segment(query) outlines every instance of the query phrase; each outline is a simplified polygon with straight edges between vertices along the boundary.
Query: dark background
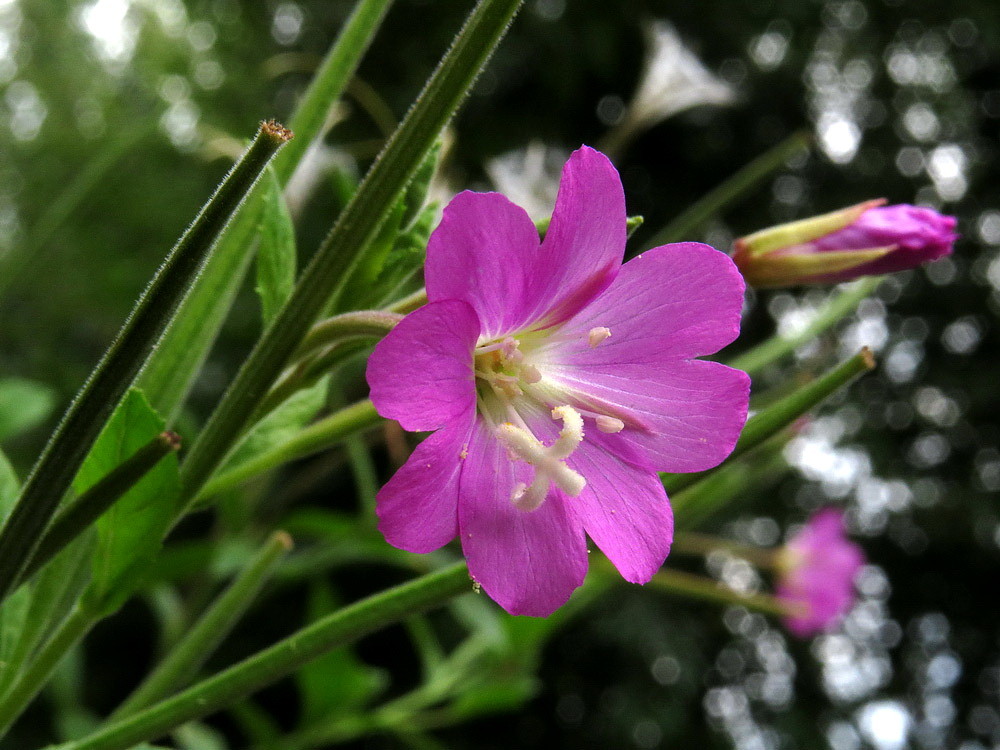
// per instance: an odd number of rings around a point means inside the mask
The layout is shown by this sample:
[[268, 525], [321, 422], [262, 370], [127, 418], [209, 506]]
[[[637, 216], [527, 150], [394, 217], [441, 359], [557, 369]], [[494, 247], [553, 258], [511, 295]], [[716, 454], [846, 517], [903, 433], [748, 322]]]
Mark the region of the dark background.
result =
[[[839, 633], [802, 644], [759, 615], [619, 588], [569, 618], [543, 652], [535, 696], [523, 709], [437, 733], [441, 747], [521, 747], [958, 748], [973, 750], [1000, 746], [999, 450], [997, 401], [1000, 216], [997, 139], [1000, 125], [1000, 12], [994, 2], [783, 1], [668, 3], [634, 1], [530, 0], [458, 118], [445, 173], [456, 188], [487, 185], [484, 161], [536, 139], [564, 149], [599, 143], [639, 79], [650, 20], [668, 19], [707, 66], [734, 87], [735, 104], [686, 110], [643, 133], [617, 157], [631, 212], [646, 217], [635, 246], [737, 168], [799, 129], [814, 132], [818, 144], [690, 236], [721, 246], [756, 228], [876, 197], [933, 205], [959, 217], [961, 238], [952, 259], [895, 277], [830, 339], [807, 348], [796, 360], [808, 371], [867, 342], [883, 365], [821, 413], [787, 452], [796, 470], [748, 497], [708, 529], [772, 544], [814, 507], [842, 503], [872, 562], [861, 578], [862, 599]], [[129, 8], [126, 19], [136, 30], [132, 53], [102, 59], [80, 22], [87, 3], [23, 1], [0, 4], [0, 26], [10, 43], [0, 65], [0, 274], [0, 373], [46, 384], [64, 404], [107, 345], [147, 278], [228, 167], [231, 151], [267, 116], [285, 117], [351, 5], [318, 0], [295, 3], [178, 0]], [[398, 0], [376, 40], [329, 144], [349, 150], [362, 171], [392, 121], [403, 115], [471, 3]], [[121, 698], [150, 652], [155, 621], [148, 605], [135, 603], [97, 630], [87, 644], [85, 702], [97, 712]], [[185, 424], [198, 425], [259, 329], [257, 304], [249, 288], [241, 298], [192, 400]], [[790, 324], [822, 299], [823, 292], [753, 294], [740, 348]], [[249, 628], [218, 657], [219, 666], [288, 631], [287, 611], [302, 611], [303, 590], [293, 587], [264, 600]], [[335, 218], [339, 200], [330, 179], [319, 188], [299, 226], [299, 250], [305, 258]], [[397, 629], [361, 645], [360, 656], [411, 680], [414, 668]], [[23, 472], [45, 438], [51, 420], [2, 446]], [[385, 572], [364, 570], [331, 577], [346, 599], [384, 582]], [[285, 722], [296, 712], [289, 682], [265, 692], [262, 702]], [[42, 704], [13, 743], [51, 739], [51, 712]], [[317, 504], [350, 490], [349, 479], [335, 473], [305, 498]], [[855, 155], [836, 150], [836, 133], [854, 133]], [[769, 370], [755, 385], [760, 390], [789, 374], [787, 367]], [[353, 747], [398, 747], [400, 740], [376, 736]], [[217, 723], [242, 748], [231, 720]], [[163, 122], [182, 132], [171, 143]]]

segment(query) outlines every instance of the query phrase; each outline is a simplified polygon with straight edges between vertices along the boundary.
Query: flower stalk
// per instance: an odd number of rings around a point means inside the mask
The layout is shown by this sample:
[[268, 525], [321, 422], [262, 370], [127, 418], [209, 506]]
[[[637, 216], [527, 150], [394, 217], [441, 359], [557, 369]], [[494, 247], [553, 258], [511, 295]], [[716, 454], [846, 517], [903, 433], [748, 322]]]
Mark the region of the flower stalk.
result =
[[292, 548], [292, 538], [282, 530], [273, 534], [246, 567], [154, 669], [111, 716], [111, 721], [122, 719], [167, 696], [189, 682], [243, 616], [270, 577], [277, 565]]
[[[807, 412], [833, 393], [846, 385], [859, 375], [874, 368], [875, 361], [870, 350], [866, 346], [858, 354], [747, 420], [746, 425], [729, 459], [733, 460], [759, 445]], [[709, 475], [712, 471], [681, 474], [661, 474], [668, 493], [678, 492], [694, 485]]]
[[4, 598], [19, 578], [69, 486], [104, 424], [150, 355], [219, 236], [278, 149], [292, 137], [292, 133], [274, 121], [263, 123], [250, 147], [230, 172], [170, 253], [113, 343], [73, 401], [30, 474], [18, 501], [0, 532], [0, 601]]
[[274, 645], [199, 683], [130, 717], [114, 723], [85, 738], [60, 745], [58, 750], [127, 750], [138, 743], [154, 739], [187, 722], [210, 714], [255, 691], [284, 677], [312, 659], [388, 625], [441, 604], [472, 589], [465, 563], [460, 563], [379, 593], [324, 617]]

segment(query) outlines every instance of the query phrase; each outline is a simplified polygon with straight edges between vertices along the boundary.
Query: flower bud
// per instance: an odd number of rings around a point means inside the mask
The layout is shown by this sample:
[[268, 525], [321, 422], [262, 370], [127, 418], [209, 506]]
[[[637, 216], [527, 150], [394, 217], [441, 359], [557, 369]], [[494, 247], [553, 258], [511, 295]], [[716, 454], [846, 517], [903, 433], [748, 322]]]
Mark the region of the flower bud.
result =
[[904, 204], [885, 206], [885, 200], [873, 200], [831, 213], [765, 229], [735, 242], [734, 259], [749, 285], [760, 288], [847, 281], [865, 275], [878, 275], [908, 269], [950, 254], [957, 235], [954, 231], [956, 219], [929, 209]]

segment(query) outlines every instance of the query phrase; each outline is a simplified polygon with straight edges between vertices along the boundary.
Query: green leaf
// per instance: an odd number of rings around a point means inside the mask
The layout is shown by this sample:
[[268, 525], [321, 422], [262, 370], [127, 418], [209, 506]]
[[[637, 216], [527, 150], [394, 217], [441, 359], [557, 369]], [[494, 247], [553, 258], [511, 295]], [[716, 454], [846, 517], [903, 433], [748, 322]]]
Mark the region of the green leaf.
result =
[[258, 199], [261, 185], [257, 185], [221, 237], [188, 295], [180, 305], [172, 322], [138, 378], [137, 384], [152, 405], [172, 425], [222, 326], [254, 256], [255, 234], [263, 202]]
[[56, 397], [54, 391], [43, 384], [20, 378], [8, 378], [0, 381], [0, 442], [29, 430], [45, 421], [51, 414], [56, 404]]
[[0, 450], [0, 522], [1, 524], [14, 505], [20, 492], [20, 482], [13, 467], [4, 453]]
[[[357, 658], [351, 648], [345, 647], [333, 651], [311, 662], [300, 669], [296, 676], [302, 703], [301, 723], [306, 726], [329, 718], [334, 715], [342, 715], [365, 704], [387, 685], [386, 677], [382, 671], [369, 666]], [[307, 620], [312, 622], [336, 609], [336, 600], [325, 582], [317, 581], [311, 586]]]
[[[112, 506], [97, 523], [98, 539], [92, 562], [92, 581], [86, 595], [88, 602], [102, 610], [113, 610], [130, 595], [138, 581], [138, 577], [155, 557], [176, 510], [180, 489], [176, 454], [171, 454], [161, 461]], [[74, 481], [74, 490], [81, 494], [164, 430], [164, 420], [152, 409], [141, 391], [133, 389], [126, 396], [104, 428]]]
[[278, 445], [283, 444], [299, 433], [303, 427], [312, 421], [325, 404], [329, 378], [324, 376], [315, 385], [298, 391], [254, 426], [231, 453], [221, 468], [219, 474], [248, 461]]
[[267, 326], [291, 294], [295, 281], [297, 259], [294, 226], [278, 180], [272, 168], [269, 168], [262, 181], [263, 195], [263, 205], [259, 220], [259, 240], [256, 271], [256, 290], [261, 299], [263, 322]]

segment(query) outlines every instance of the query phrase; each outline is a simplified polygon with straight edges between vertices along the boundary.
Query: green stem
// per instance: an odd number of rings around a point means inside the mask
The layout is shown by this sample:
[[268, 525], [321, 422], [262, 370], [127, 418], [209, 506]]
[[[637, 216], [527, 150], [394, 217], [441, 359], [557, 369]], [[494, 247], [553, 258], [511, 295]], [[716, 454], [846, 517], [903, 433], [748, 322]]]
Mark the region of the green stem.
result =
[[57, 513], [42, 537], [34, 553], [21, 574], [19, 583], [28, 580], [63, 549], [85, 531], [120, 498], [167, 455], [180, 450], [180, 437], [171, 432], [165, 432], [160, 434], [107, 474], [75, 500]]
[[[178, 313], [160, 345], [140, 377], [139, 384], [154, 408], [172, 424], [210, 350], [241, 285], [254, 254], [263, 192], [256, 188], [234, 219]], [[285, 186], [309, 146], [325, 134], [329, 112], [340, 97], [357, 68], [385, 13], [390, 0], [359, 0], [291, 117], [291, 126], [297, 137], [275, 159], [274, 166], [280, 185]]]
[[762, 594], [741, 594], [723, 586], [713, 579], [673, 569], [662, 569], [654, 575], [648, 585], [672, 593], [725, 605], [738, 605], [767, 614], [783, 617], [794, 614], [794, 608], [784, 603], [775, 597]]
[[383, 337], [403, 318], [401, 314], [380, 310], [365, 310], [340, 314], [320, 322], [313, 326], [306, 335], [295, 357], [305, 357], [319, 349], [336, 343], [346, 338], [359, 337]]
[[31, 663], [0, 701], [0, 736], [4, 735], [12, 724], [34, 698], [46, 683], [52, 672], [66, 653], [86, 634], [96, 621], [92, 614], [78, 606], [63, 622]]
[[426, 289], [422, 288], [409, 295], [393, 303], [387, 308], [389, 311], [404, 315], [417, 309], [427, 303], [427, 294]]
[[810, 141], [808, 134], [799, 131], [756, 158], [698, 200], [665, 226], [651, 239], [646, 242], [646, 247], [654, 247], [669, 243], [692, 239], [692, 233], [725, 207], [748, 192], [769, 175], [784, 165], [791, 156], [808, 149]]
[[140, 742], [151, 740], [186, 722], [208, 715], [251, 693], [288, 675], [312, 659], [413, 614], [440, 605], [472, 588], [465, 563], [459, 563], [450, 567], [376, 594], [327, 616], [268, 648], [170, 698], [156, 704], [131, 717], [115, 723], [85, 738], [60, 745], [60, 750], [125, 750]]
[[292, 540], [287, 533], [280, 531], [273, 534], [250, 563], [166, 656], [111, 716], [110, 721], [120, 720], [171, 694], [189, 682], [243, 616], [283, 557], [292, 548]]
[[873, 293], [881, 281], [882, 277], [874, 277], [858, 281], [834, 295], [824, 306], [817, 311], [808, 325], [791, 335], [776, 335], [726, 363], [751, 375], [757, 374], [768, 365], [791, 353], [800, 346], [819, 336], [855, 310], [861, 301]]
[[381, 419], [368, 399], [343, 408], [305, 428], [288, 441], [277, 445], [247, 461], [234, 467], [222, 471], [205, 484], [197, 499], [202, 500], [237, 486], [252, 477], [256, 476], [287, 462], [308, 456], [342, 442], [348, 437], [360, 431], [378, 425]]
[[362, 56], [370, 44], [393, 0], [360, 0], [357, 4], [341, 30], [336, 41], [320, 65], [290, 120], [290, 127], [298, 136], [273, 163], [280, 184], [285, 185], [305, 153], [315, 140], [324, 135], [332, 107], [340, 98], [353, 77]]
[[34, 467], [18, 501], [0, 532], [0, 601], [17, 580], [99, 432], [149, 356], [219, 236], [278, 148], [292, 137], [290, 132], [274, 122], [262, 124], [251, 146], [231, 171], [175, 246], [140, 299], [123, 328], [70, 406]]
[[198, 438], [181, 470], [187, 510], [217, 467], [313, 323], [324, 308], [335, 300], [355, 263], [375, 237], [395, 199], [402, 192], [462, 100], [504, 34], [522, 0], [480, 0], [422, 92], [303, 273], [291, 297], [249, 355]]
[[671, 549], [671, 554], [681, 554], [694, 555], [706, 557], [715, 552], [722, 551], [744, 559], [762, 569], [771, 569], [774, 565], [774, 550], [748, 545], [729, 539], [688, 531], [675, 533]]
[[355, 354], [363, 350], [369, 342], [369, 338], [359, 336], [342, 340], [329, 346], [324, 350], [297, 363], [292, 367], [285, 371], [260, 403], [248, 423], [254, 424], [301, 389], [310, 387], [322, 377]]
[[[876, 362], [866, 346], [856, 355], [822, 376], [800, 388], [749, 419], [733, 451], [727, 460], [735, 459], [771, 437], [803, 415], [830, 395], [846, 385], [859, 375], [874, 368]], [[668, 494], [682, 490], [697, 483], [710, 474], [713, 470], [682, 474], [661, 474]]]

